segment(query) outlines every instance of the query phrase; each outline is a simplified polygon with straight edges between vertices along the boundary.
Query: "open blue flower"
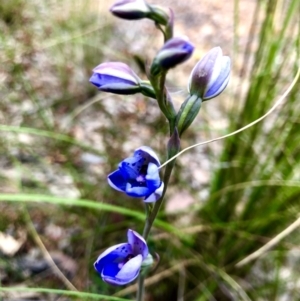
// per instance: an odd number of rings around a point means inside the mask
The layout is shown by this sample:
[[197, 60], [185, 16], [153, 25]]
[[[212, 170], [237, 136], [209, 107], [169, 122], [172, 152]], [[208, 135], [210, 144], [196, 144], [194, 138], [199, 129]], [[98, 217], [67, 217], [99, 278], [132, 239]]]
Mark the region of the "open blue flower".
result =
[[111, 187], [119, 191], [123, 192], [132, 197], [145, 197], [144, 202], [156, 202], [161, 196], [163, 191], [164, 185], [160, 179], [158, 167], [161, 165], [155, 152], [150, 147], [142, 146], [135, 151], [133, 156], [125, 159], [120, 163], [117, 170], [108, 175], [108, 182]]
[[149, 253], [147, 244], [143, 237], [136, 232], [129, 229], [127, 233], [128, 241], [127, 243], [123, 243], [110, 247], [99, 256], [94, 264], [94, 267], [101, 276], [104, 281], [110, 284], [115, 285], [124, 285], [129, 283], [136, 279], [139, 274], [143, 261], [146, 259]]

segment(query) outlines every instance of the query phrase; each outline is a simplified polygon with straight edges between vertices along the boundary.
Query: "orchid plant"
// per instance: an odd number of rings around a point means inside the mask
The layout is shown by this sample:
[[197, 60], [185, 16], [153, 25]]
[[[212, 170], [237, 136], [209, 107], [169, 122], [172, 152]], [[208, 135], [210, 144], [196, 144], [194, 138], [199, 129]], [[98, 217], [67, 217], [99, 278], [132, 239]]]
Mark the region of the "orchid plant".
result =
[[125, 285], [133, 281], [139, 276], [137, 299], [139, 301], [143, 300], [144, 284], [144, 279], [154, 261], [148, 250], [147, 239], [164, 198], [170, 177], [175, 164], [175, 156], [179, 153], [181, 136], [186, 131], [196, 118], [203, 102], [219, 95], [227, 86], [230, 74], [230, 58], [223, 55], [220, 47], [214, 47], [196, 64], [191, 73], [188, 82], [188, 97], [182, 104], [178, 112], [174, 108], [172, 99], [165, 85], [166, 76], [168, 71], [190, 58], [193, 52], [194, 47], [187, 37], [173, 37], [174, 16], [171, 9], [166, 9], [156, 5], [151, 5], [142, 0], [122, 0], [115, 3], [110, 10], [117, 17], [129, 20], [138, 20], [144, 18], [152, 19], [159, 30], [163, 33], [165, 42], [152, 61], [147, 81], [141, 80], [137, 74], [127, 65], [121, 62], [109, 62], [98, 65], [93, 71], [90, 82], [101, 91], [124, 95], [129, 95], [139, 93], [157, 100], [158, 106], [168, 121], [170, 133], [169, 141], [167, 145], [167, 162], [162, 179], [160, 177], [161, 164], [157, 155], [149, 146], [142, 146], [133, 152], [133, 156], [123, 159], [116, 170], [107, 176], [108, 184], [113, 188], [134, 198], [143, 198], [146, 213], [144, 229], [142, 236], [133, 230], [127, 230], [128, 242], [115, 245], [109, 248], [100, 255], [93, 266], [105, 282], [114, 285]]

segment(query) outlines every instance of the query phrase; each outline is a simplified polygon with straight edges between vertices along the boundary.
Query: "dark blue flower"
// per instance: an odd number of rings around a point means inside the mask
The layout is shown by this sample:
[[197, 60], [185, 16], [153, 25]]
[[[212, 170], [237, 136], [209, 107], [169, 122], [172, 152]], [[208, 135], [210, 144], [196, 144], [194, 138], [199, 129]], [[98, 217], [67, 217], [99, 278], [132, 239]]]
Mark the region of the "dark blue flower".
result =
[[110, 186], [119, 191], [123, 192], [132, 197], [145, 197], [144, 202], [156, 202], [161, 196], [163, 191], [164, 185], [160, 179], [158, 167], [161, 165], [155, 152], [150, 147], [142, 146], [135, 151], [133, 156], [125, 159], [119, 164], [118, 169], [109, 175], [108, 176], [108, 182]]
[[149, 253], [147, 244], [143, 237], [136, 232], [129, 229], [127, 233], [128, 242], [115, 245], [109, 248], [105, 251], [99, 256], [94, 264], [95, 269], [101, 276], [104, 281], [110, 284], [115, 285], [124, 285], [129, 283], [136, 279], [139, 274], [143, 261], [146, 259]]
[[112, 93], [126, 95], [138, 93], [141, 89], [139, 85], [140, 81], [139, 77], [126, 64], [119, 62], [109, 62], [107, 63], [103, 63], [99, 65], [93, 69], [93, 74], [89, 81], [96, 86], [99, 90]]
[[215, 47], [208, 52], [196, 65], [193, 69], [190, 76], [188, 87], [191, 95], [196, 95], [203, 100], [207, 100], [215, 97], [219, 95], [226, 87], [228, 83], [230, 75], [231, 66], [231, 62], [229, 56], [223, 56], [221, 47]]

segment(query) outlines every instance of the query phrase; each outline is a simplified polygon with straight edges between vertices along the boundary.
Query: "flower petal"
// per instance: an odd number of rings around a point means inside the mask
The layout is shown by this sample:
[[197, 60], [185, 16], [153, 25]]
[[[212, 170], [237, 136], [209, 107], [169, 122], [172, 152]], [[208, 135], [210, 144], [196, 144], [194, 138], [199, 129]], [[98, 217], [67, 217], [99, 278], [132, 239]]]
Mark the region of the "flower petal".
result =
[[126, 184], [127, 184], [125, 179], [124, 178], [122, 174], [119, 170], [117, 170], [107, 176], [108, 184], [113, 188], [119, 191], [124, 192], [126, 191]]
[[143, 259], [142, 255], [139, 255], [131, 259], [125, 264], [124, 265], [119, 272], [115, 277], [111, 277], [107, 275], [102, 275], [103, 280], [108, 283], [114, 285], [123, 285], [127, 284], [131, 282], [137, 278], [140, 270]]
[[149, 253], [149, 252], [146, 241], [145, 240], [140, 234], [133, 230], [129, 229], [127, 233], [128, 242], [131, 246], [134, 255], [142, 254], [144, 260], [147, 257]]
[[119, 169], [122, 174], [122, 175], [126, 181], [136, 179], [136, 178], [139, 174], [140, 170], [141, 170], [143, 165], [146, 159], [140, 156], [135, 156], [133, 157], [129, 157], [123, 160], [119, 165]]
[[140, 92], [140, 85], [139, 87], [140, 80], [138, 76], [126, 64], [118, 62], [110, 62], [106, 63], [102, 63], [93, 69], [93, 74], [90, 79], [90, 82], [95, 85], [98, 89], [102, 91], [124, 95], [128, 95], [133, 94]]
[[99, 79], [99, 75], [94, 73], [90, 78], [89, 81], [90, 82], [98, 88], [100, 88], [102, 85], [101, 79]]
[[222, 59], [223, 53], [221, 48], [220, 47], [216, 47], [211, 50], [210, 52], [214, 55], [211, 56], [206, 65], [206, 68], [211, 69], [212, 71], [208, 84], [206, 89], [210, 89], [210, 88], [213, 84], [220, 74], [222, 67]]
[[220, 59], [222, 59], [221, 64], [220, 62], [221, 69], [218, 76], [214, 81], [210, 87], [209, 87], [204, 96], [204, 99], [207, 100], [211, 98], [215, 97], [221, 93], [226, 87], [229, 81], [230, 75], [231, 60], [228, 56], [224, 56]]
[[134, 87], [134, 83], [132, 81], [118, 77], [110, 75], [94, 73], [90, 79], [89, 81], [99, 88], [103, 88], [102, 87], [115, 85], [117, 87], [122, 85], [123, 83], [123, 86], [128, 88], [130, 87]]
[[152, 203], [157, 201], [162, 195], [164, 187], [164, 183], [162, 181], [160, 187], [153, 192], [153, 193], [148, 196], [145, 197], [144, 202], [147, 203]]
[[[199, 61], [193, 69], [190, 76], [189, 81], [188, 88], [190, 95], [196, 95], [202, 99], [207, 100], [216, 96], [222, 92], [228, 83], [228, 78], [225, 76], [227, 75], [221, 76], [223, 70], [230, 72], [230, 63], [227, 67], [227, 61], [229, 58], [223, 56], [221, 47], [214, 47]], [[214, 86], [213, 90], [208, 93], [207, 92]], [[221, 82], [221, 77], [226, 83]], [[223, 89], [217, 89], [222, 85]], [[214, 84], [218, 83], [217, 88]], [[227, 76], [230, 74], [228, 72]]]
[[141, 156], [146, 159], [150, 161], [147, 162], [151, 162], [157, 165], [158, 167], [160, 164], [160, 162], [156, 154], [150, 147], [146, 146], [142, 146], [134, 151], [134, 156]]
[[124, 82], [117, 83], [115, 80], [115, 83], [105, 84], [104, 85], [98, 87], [94, 82], [93, 84], [97, 86], [100, 91], [117, 94], [122, 95], [130, 95], [135, 94], [140, 92], [140, 87], [138, 86], [133, 86]]
[[114, 262], [110, 262], [106, 264], [101, 271], [100, 274], [103, 280], [103, 281], [107, 282], [111, 284], [115, 284], [108, 281], [106, 281], [106, 279], [115, 278], [115, 277], [119, 272], [121, 269], [119, 263]]
[[132, 84], [133, 85], [138, 85], [140, 79], [139, 78], [131, 68], [127, 65], [123, 63], [119, 62], [106, 62], [108, 63], [103, 63], [94, 68], [93, 71], [94, 73], [105, 76], [110, 76], [115, 79], [119, 78], [120, 80], [125, 81]]
[[144, 197], [150, 193], [149, 188], [144, 186], [133, 186], [129, 183], [127, 183], [126, 187], [126, 191], [125, 191], [128, 196], [135, 197]]
[[[156, 56], [154, 60], [154, 64], [158, 65], [157, 67], [159, 72], [159, 66], [160, 66], [166, 69], [169, 69], [187, 60], [192, 55], [194, 48], [194, 47], [189, 41], [187, 37], [176, 37], [167, 41], [159, 51]], [[156, 66], [154, 67], [153, 65], [155, 71]]]
[[99, 256], [94, 264], [94, 267], [98, 273], [102, 273], [104, 267], [108, 264], [113, 263], [118, 263], [123, 261], [127, 256], [133, 252], [130, 244], [128, 243], [120, 243], [122, 244], [115, 245], [109, 248], [101, 254]]
[[133, 281], [138, 275], [143, 260], [143, 256], [140, 254], [131, 259], [126, 263], [124, 265], [116, 276], [116, 278], [128, 282], [126, 283]]
[[150, 193], [156, 190], [161, 184], [158, 167], [154, 163], [150, 163], [149, 162], [147, 171], [146, 180], [147, 186], [150, 192]]

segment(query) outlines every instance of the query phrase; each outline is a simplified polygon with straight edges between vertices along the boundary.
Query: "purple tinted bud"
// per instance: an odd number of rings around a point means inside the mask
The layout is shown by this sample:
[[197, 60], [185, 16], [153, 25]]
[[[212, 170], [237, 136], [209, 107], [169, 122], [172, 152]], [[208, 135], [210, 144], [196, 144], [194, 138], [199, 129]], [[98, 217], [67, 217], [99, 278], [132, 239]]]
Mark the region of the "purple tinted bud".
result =
[[133, 157], [129, 157], [123, 160], [119, 165], [117, 170], [107, 176], [109, 185], [116, 190], [123, 192], [132, 197], [144, 198], [144, 202], [155, 202], [161, 197], [164, 185], [159, 176], [159, 169], [160, 163], [158, 158], [154, 151], [149, 147], [143, 146], [134, 151]]
[[139, 78], [126, 64], [118, 62], [109, 62], [107, 63], [103, 63], [99, 65], [93, 69], [93, 74], [89, 81], [96, 86], [99, 90], [112, 93], [125, 95], [138, 93], [140, 90], [139, 84], [140, 80]]
[[148, 15], [151, 11], [149, 7], [145, 1], [143, 0], [120, 0], [122, 1], [117, 1], [110, 9], [111, 13], [117, 17], [129, 20], [136, 20], [144, 18], [148, 16]]
[[190, 43], [186, 37], [178, 37], [170, 39], [164, 45], [159, 51], [156, 56], [151, 67], [151, 74], [155, 74], [159, 73], [162, 69], [165, 70], [172, 68], [181, 63], [189, 59], [193, 52], [194, 46]]
[[195, 95], [199, 97], [203, 100], [207, 100], [215, 97], [221, 93], [226, 87], [228, 83], [230, 75], [231, 63], [229, 56], [223, 56], [221, 47], [215, 47], [208, 52], [196, 65], [193, 69], [190, 76], [188, 85], [189, 91], [191, 95]]
[[177, 127], [175, 127], [174, 131], [168, 142], [167, 147], [168, 154], [168, 158], [170, 158], [177, 154], [179, 152], [180, 148], [180, 139]]
[[169, 21], [169, 16], [167, 12], [161, 7], [156, 5], [151, 5], [147, 3], [143, 0], [120, 0], [115, 3], [110, 9], [113, 15], [123, 19], [132, 20], [138, 20], [144, 18], [148, 18], [152, 20], [156, 23], [164, 25], [167, 25]]
[[94, 264], [94, 268], [101, 276], [103, 280], [107, 283], [114, 285], [124, 285], [130, 283], [138, 277], [142, 264], [146, 261], [149, 254], [148, 247], [146, 242], [144, 238], [136, 232], [129, 229], [127, 233], [127, 242], [112, 246], [105, 251], [99, 256]]

